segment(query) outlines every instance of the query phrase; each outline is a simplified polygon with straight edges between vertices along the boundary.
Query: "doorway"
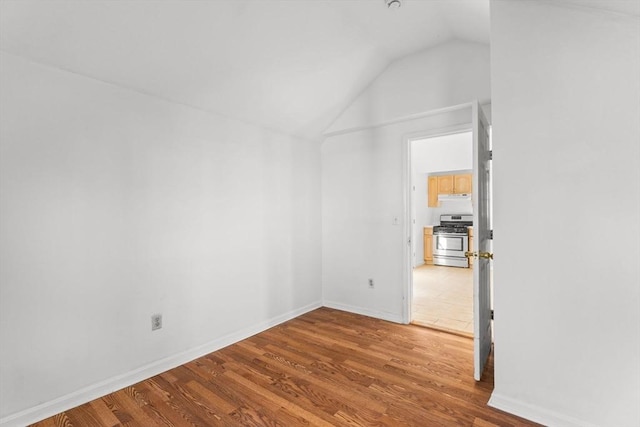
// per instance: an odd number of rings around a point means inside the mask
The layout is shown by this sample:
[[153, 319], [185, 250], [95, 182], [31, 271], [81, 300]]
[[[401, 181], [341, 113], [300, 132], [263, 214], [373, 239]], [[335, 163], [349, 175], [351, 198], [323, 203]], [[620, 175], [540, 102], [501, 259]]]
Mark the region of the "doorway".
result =
[[[434, 261], [433, 251], [437, 243], [433, 236], [433, 227], [440, 225], [440, 216], [450, 214], [471, 215], [473, 211], [471, 196], [470, 179], [473, 169], [473, 136], [470, 130], [413, 139], [411, 139], [409, 153], [411, 184], [412, 264], [411, 323], [471, 337], [473, 336], [473, 262], [469, 263], [465, 257], [460, 263], [464, 266], [441, 266], [436, 256]], [[472, 250], [468, 242], [473, 239], [470, 227], [471, 236], [465, 234], [465, 250]], [[436, 186], [439, 180], [440, 189]], [[457, 190], [454, 183], [458, 183]], [[463, 188], [466, 182], [468, 186]]]

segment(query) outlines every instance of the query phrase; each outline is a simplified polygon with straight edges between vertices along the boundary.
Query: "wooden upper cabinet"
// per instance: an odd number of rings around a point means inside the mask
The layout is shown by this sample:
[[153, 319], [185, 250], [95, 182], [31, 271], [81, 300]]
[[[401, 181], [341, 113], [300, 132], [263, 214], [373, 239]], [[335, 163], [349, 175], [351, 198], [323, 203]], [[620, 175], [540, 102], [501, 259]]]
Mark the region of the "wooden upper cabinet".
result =
[[463, 194], [468, 194], [472, 193], [472, 174], [462, 174], [458, 175], [450, 175], [428, 176], [428, 207], [439, 207], [438, 195]]
[[438, 194], [453, 194], [454, 190], [454, 175], [445, 175], [437, 177], [438, 189]]
[[438, 180], [436, 176], [429, 176], [428, 179], [428, 207], [438, 207]]
[[470, 194], [472, 191], [472, 174], [465, 174], [461, 175], [454, 175], [454, 194]]

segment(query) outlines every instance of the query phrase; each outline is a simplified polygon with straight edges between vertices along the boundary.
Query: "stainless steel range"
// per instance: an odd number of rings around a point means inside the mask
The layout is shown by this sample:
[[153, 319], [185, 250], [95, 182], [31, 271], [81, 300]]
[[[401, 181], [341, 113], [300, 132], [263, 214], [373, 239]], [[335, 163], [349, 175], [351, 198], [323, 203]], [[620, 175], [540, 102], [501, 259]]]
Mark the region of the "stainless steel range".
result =
[[468, 259], [464, 255], [469, 250], [468, 245], [468, 227], [473, 225], [473, 216], [470, 214], [445, 214], [440, 216], [440, 226], [433, 227], [433, 264], [438, 265], [461, 267], [469, 267]]

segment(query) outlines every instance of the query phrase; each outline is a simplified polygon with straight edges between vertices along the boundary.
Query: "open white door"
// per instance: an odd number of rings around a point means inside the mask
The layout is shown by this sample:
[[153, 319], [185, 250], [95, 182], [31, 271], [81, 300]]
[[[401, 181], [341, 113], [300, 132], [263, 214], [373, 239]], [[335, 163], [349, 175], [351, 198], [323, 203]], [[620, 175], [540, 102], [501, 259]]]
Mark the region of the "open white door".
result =
[[489, 128], [488, 123], [477, 101], [475, 101], [472, 108], [473, 138], [473, 162], [474, 168], [472, 197], [473, 203], [474, 243], [473, 287], [474, 309], [474, 379], [479, 381], [491, 350], [492, 342], [492, 335], [490, 286], [491, 274], [490, 263], [492, 258], [490, 240], [490, 217], [491, 213], [490, 202], [490, 174], [491, 156], [489, 144]]

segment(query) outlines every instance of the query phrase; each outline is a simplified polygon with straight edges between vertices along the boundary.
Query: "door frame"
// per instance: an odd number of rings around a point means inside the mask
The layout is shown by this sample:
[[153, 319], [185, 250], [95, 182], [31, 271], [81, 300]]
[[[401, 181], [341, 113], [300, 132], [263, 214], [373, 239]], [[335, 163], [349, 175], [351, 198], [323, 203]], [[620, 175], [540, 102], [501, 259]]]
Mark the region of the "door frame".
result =
[[[405, 231], [404, 229], [405, 243], [403, 253], [403, 282], [405, 285], [403, 288], [403, 301], [402, 320], [405, 325], [411, 323], [412, 317], [413, 281], [413, 254], [415, 246], [418, 242], [414, 241], [413, 230], [413, 220], [412, 215], [415, 202], [413, 189], [412, 150], [412, 142], [419, 140], [440, 137], [460, 133], [471, 132], [473, 124], [470, 120], [468, 123], [459, 124], [435, 129], [427, 129], [423, 131], [409, 133], [403, 136], [402, 146], [403, 152], [403, 199], [405, 210]], [[470, 119], [472, 104], [464, 104], [461, 109], [469, 108], [470, 112]]]

